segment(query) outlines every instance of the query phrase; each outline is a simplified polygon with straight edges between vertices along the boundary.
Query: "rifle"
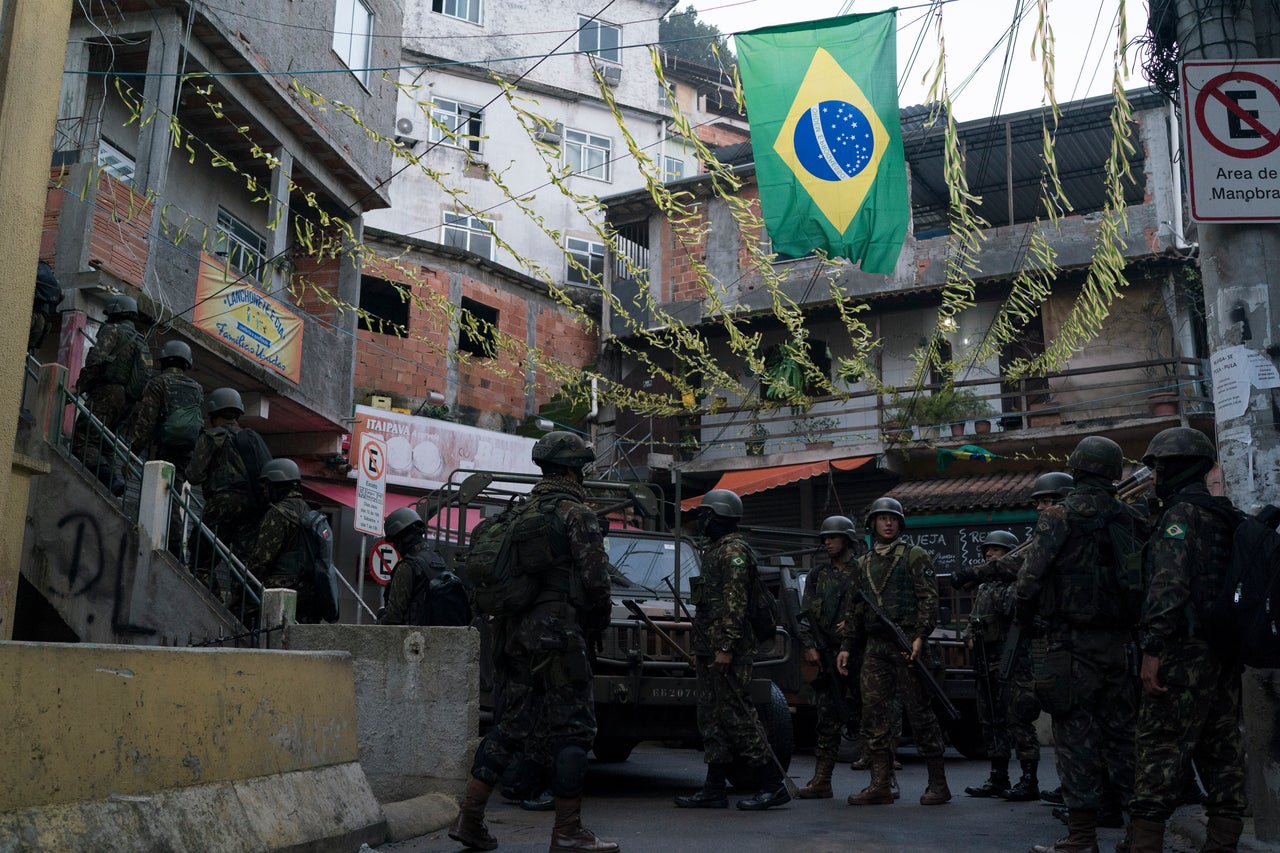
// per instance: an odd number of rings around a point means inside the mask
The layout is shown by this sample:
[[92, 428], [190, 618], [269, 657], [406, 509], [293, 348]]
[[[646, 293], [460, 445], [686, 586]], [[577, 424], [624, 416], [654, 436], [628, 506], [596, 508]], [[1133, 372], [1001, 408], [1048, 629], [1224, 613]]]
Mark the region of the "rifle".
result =
[[850, 714], [846, 703], [844, 678], [837, 669], [835, 656], [830, 650], [818, 648], [822, 668], [826, 673], [831, 685], [834, 706], [836, 714], [849, 738], [856, 739], [858, 734], [858, 728]]
[[1008, 682], [1012, 675], [1018, 651], [1022, 641], [1022, 626], [1016, 622], [1011, 625], [1006, 636], [1005, 644], [999, 666], [1000, 679], [1004, 682]]
[[991, 683], [991, 676], [985, 638], [976, 632], [972, 638], [974, 655], [974, 667], [975, 679], [979, 687], [984, 693], [988, 708], [997, 709], [995, 691]]
[[[951, 702], [924, 663], [918, 659], [914, 661], [908, 660], [908, 666], [913, 668], [927, 691], [943, 708], [949, 718], [954, 721], [961, 720], [961, 714]], [[912, 642], [892, 618], [862, 588], [857, 593], [871, 612], [884, 627], [888, 629], [900, 651], [909, 656], [912, 650]]]

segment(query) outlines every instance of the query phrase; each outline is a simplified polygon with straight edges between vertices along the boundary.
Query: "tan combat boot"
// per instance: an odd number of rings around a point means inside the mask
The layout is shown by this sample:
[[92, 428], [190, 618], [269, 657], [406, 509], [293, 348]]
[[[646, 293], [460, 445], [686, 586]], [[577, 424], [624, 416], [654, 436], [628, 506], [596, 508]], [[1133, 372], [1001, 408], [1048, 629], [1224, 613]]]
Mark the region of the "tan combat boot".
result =
[[1201, 848], [1201, 853], [1233, 853], [1237, 850], [1243, 827], [1243, 821], [1239, 818], [1219, 816], [1208, 817], [1206, 841]]
[[827, 799], [833, 797], [833, 790], [831, 784], [831, 779], [835, 764], [835, 759], [830, 757], [818, 757], [813, 777], [799, 791], [799, 799]]
[[949, 802], [952, 798], [945, 775], [944, 761], [941, 757], [927, 758], [928, 780], [926, 790], [920, 798], [921, 805], [937, 805]]
[[1030, 848], [1030, 853], [1099, 853], [1097, 842], [1097, 810], [1072, 809], [1068, 810], [1067, 821], [1069, 833], [1067, 837], [1060, 839], [1050, 846], [1037, 845]]
[[490, 834], [484, 820], [485, 807], [493, 790], [492, 786], [488, 785], [473, 777], [469, 781], [460, 804], [458, 817], [447, 835], [470, 849], [485, 850], [494, 850], [498, 845], [497, 839]]
[[848, 805], [873, 805], [892, 804], [895, 800], [890, 786], [891, 768], [891, 759], [888, 753], [874, 753], [868, 756], [868, 764], [870, 768], [871, 778], [870, 784], [859, 793], [850, 795], [847, 799]]
[[588, 829], [582, 826], [580, 818], [581, 798], [557, 798], [555, 800], [555, 819], [549, 853], [559, 853], [563, 851], [592, 851], [596, 853], [613, 853], [620, 849], [617, 843], [600, 840]]

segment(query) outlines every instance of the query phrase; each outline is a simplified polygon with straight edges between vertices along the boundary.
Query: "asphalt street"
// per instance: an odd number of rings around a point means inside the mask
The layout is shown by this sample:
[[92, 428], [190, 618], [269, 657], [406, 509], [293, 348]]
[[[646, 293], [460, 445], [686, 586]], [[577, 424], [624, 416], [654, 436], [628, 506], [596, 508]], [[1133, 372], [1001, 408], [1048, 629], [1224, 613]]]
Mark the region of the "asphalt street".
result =
[[[1025, 851], [1033, 843], [1046, 844], [1066, 834], [1064, 825], [1052, 817], [1050, 807], [1040, 803], [1015, 803], [966, 797], [962, 788], [985, 780], [990, 765], [948, 754], [948, 781], [954, 797], [950, 804], [928, 807], [917, 804], [928, 778], [924, 762], [908, 749], [901, 756], [905, 768], [898, 773], [903, 798], [893, 806], [849, 807], [844, 797], [867, 784], [867, 774], [839, 765], [833, 782], [837, 795], [831, 800], [797, 801], [779, 809], [758, 813], [727, 810], [681, 810], [672, 805], [673, 796], [697, 789], [704, 775], [701, 752], [643, 743], [624, 764], [592, 763], [583, 808], [584, 823], [602, 837], [618, 842], [625, 853], [668, 853], [672, 851], [751, 853], [758, 851], [800, 850], [812, 853], [843, 851], [941, 851], [948, 853], [989, 853], [993, 851]], [[526, 812], [494, 795], [487, 820], [503, 851], [530, 853], [547, 850], [553, 814]], [[461, 850], [443, 831], [377, 848], [388, 853], [432, 853]], [[801, 786], [809, 779], [814, 762], [811, 754], [795, 757], [789, 774]], [[1040, 776], [1042, 785], [1053, 788], [1057, 784], [1048, 747]], [[1122, 830], [1106, 828], [1099, 833], [1100, 849], [1113, 850]], [[1168, 838], [1176, 852], [1197, 849], [1174, 838]]]

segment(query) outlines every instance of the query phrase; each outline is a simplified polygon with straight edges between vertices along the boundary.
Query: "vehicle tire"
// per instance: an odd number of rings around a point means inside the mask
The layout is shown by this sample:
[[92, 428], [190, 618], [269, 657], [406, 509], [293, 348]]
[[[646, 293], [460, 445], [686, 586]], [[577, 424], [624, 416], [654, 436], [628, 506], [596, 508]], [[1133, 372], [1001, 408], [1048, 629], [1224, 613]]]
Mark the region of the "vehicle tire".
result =
[[[770, 698], [768, 703], [756, 706], [756, 711], [770, 746], [784, 770], [789, 768], [794, 748], [794, 734], [790, 710], [782, 691], [776, 684], [772, 684]], [[755, 772], [740, 759], [735, 759], [728, 772], [728, 780], [734, 788], [742, 790], [754, 790], [756, 783]]]
[[604, 763], [616, 763], [626, 761], [636, 745], [636, 741], [623, 738], [597, 738], [593, 745], [593, 752], [597, 761]]
[[986, 748], [976, 710], [976, 706], [970, 703], [960, 704], [961, 719], [952, 721], [946, 719], [945, 724], [947, 736], [952, 746], [967, 759], [986, 759]]

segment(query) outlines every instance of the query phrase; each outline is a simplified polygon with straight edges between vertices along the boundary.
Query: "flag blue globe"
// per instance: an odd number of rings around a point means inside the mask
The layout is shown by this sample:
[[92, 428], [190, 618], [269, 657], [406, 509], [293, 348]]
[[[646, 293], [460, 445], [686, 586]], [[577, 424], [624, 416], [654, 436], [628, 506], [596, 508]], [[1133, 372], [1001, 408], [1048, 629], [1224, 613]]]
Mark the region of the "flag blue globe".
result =
[[857, 175], [868, 165], [874, 152], [874, 140], [872, 128], [864, 113], [854, 105], [843, 101], [829, 100], [814, 104], [796, 124], [793, 140], [794, 150], [801, 165], [816, 178], [827, 181], [842, 181]]

